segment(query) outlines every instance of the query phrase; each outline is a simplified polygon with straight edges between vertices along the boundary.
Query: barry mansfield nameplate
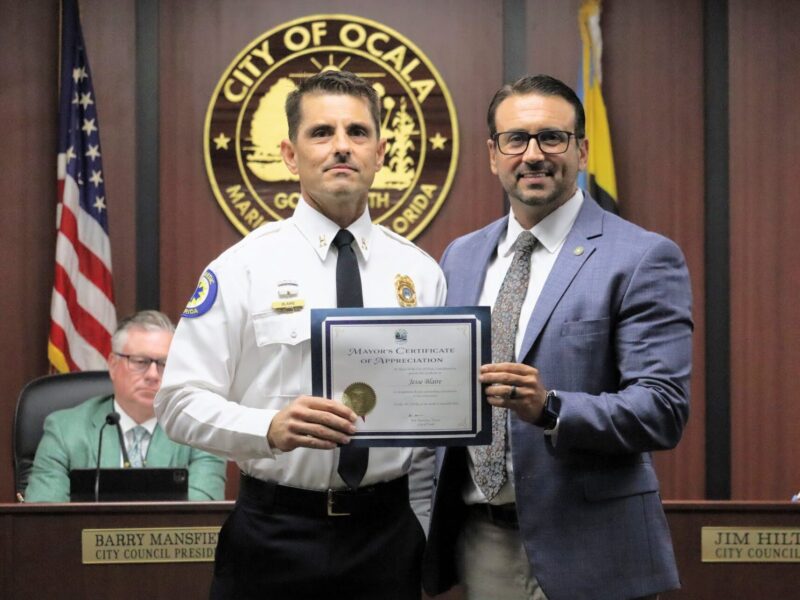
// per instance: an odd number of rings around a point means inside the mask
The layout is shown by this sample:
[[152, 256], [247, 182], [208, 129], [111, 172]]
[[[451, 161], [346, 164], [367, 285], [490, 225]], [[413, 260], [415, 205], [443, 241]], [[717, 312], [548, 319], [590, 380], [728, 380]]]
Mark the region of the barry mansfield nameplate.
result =
[[479, 445], [491, 443], [491, 412], [478, 378], [481, 364], [490, 362], [490, 312], [488, 307], [451, 307], [421, 308], [398, 308], [312, 309], [311, 314], [312, 373], [314, 395], [342, 401], [358, 415], [357, 430], [350, 443], [359, 446], [402, 446]]

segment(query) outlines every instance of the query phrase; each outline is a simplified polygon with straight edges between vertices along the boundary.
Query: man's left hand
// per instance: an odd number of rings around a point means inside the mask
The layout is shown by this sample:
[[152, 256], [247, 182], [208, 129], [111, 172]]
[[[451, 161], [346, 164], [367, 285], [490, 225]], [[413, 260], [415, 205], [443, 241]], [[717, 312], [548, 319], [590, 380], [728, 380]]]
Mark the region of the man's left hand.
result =
[[480, 382], [485, 385], [488, 402], [494, 406], [503, 407], [513, 411], [522, 419], [531, 423], [538, 421], [541, 416], [547, 393], [540, 381], [538, 369], [528, 365], [517, 363], [494, 363], [481, 366]]

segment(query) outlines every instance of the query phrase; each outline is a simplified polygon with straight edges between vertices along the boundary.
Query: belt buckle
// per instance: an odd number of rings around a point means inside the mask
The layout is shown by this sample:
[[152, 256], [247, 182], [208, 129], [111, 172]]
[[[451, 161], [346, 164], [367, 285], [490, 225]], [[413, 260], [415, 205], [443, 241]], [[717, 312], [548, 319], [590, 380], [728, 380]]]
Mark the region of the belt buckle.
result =
[[334, 505], [334, 490], [328, 488], [327, 493], [327, 516], [349, 516], [352, 514], [349, 512], [336, 512]]

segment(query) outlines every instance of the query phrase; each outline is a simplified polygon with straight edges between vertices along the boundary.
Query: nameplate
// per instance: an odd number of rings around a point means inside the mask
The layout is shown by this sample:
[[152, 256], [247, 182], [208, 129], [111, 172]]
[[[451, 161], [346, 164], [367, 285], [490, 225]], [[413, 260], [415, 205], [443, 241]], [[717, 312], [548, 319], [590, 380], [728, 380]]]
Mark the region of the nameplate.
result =
[[219, 525], [206, 527], [87, 529], [82, 530], [82, 564], [160, 563], [181, 562], [213, 562], [220, 529]]
[[800, 562], [800, 528], [782, 527], [702, 527], [701, 533], [702, 543], [701, 562], [724, 562], [731, 563], [744, 562], [751, 563], [755, 562], [778, 563]]

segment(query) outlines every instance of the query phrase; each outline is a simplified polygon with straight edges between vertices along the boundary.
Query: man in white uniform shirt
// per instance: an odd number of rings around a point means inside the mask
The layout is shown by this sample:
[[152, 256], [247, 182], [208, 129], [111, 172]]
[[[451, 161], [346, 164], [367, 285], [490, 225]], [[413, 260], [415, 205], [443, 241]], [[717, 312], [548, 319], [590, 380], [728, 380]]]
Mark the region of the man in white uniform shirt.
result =
[[423, 527], [430, 495], [430, 451], [405, 448], [370, 448], [366, 472], [358, 485], [349, 487], [338, 473], [340, 457], [355, 431], [356, 414], [338, 401], [311, 396], [310, 309], [337, 307], [337, 263], [342, 252], [356, 255], [365, 307], [399, 306], [397, 276], [409, 277], [419, 306], [441, 306], [446, 292], [443, 274], [433, 259], [411, 243], [372, 222], [367, 207], [369, 186], [383, 163], [386, 142], [379, 137], [380, 109], [375, 91], [361, 79], [347, 72], [327, 71], [304, 80], [286, 101], [289, 136], [280, 146], [286, 166], [300, 178], [301, 199], [292, 218], [262, 226], [209, 264], [177, 330], [156, 409], [161, 423], [172, 438], [225, 456], [238, 462], [243, 475], [236, 508], [220, 532], [211, 598], [322, 598], [334, 593], [349, 598], [420, 598], [420, 560], [424, 539]]

